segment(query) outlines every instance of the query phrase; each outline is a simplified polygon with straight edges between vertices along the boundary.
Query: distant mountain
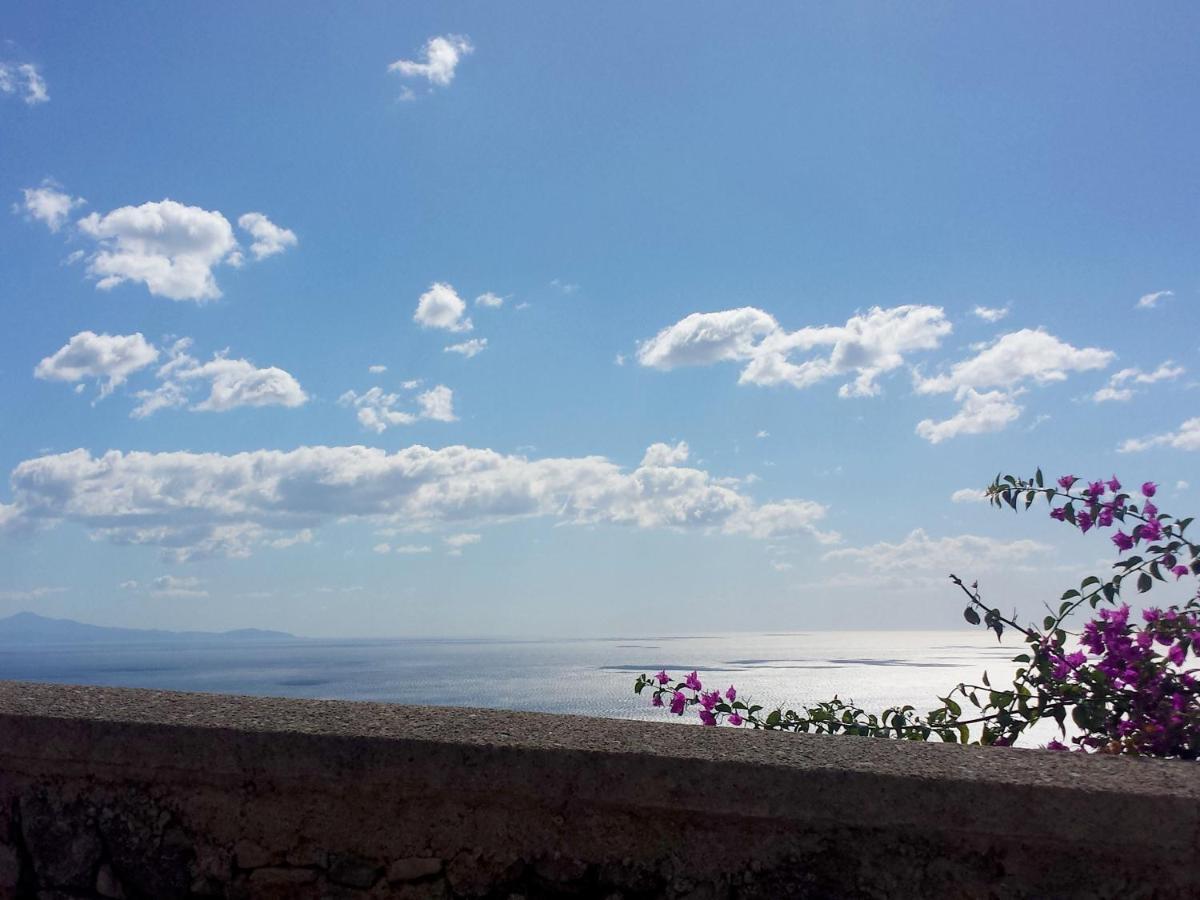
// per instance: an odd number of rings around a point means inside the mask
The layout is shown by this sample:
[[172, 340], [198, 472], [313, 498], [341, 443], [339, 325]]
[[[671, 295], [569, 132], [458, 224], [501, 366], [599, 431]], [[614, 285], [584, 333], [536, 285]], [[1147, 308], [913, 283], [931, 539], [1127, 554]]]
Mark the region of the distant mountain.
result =
[[287, 632], [256, 629], [240, 629], [221, 632], [154, 630], [98, 626], [65, 619], [48, 618], [29, 612], [21, 612], [0, 620], [0, 643], [153, 642], [173, 642], [203, 640], [242, 641], [272, 641], [297, 639]]

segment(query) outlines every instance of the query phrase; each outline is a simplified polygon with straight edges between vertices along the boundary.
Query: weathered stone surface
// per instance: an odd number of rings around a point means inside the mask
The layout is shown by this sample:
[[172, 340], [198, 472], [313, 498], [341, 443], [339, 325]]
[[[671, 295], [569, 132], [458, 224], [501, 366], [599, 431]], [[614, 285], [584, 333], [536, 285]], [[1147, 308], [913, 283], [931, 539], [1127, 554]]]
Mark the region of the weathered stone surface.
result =
[[779, 898], [877, 897], [1086, 898], [1196, 898], [1193, 861], [1200, 850], [1200, 769], [1190, 764], [847, 738], [809, 737], [517, 713], [0, 683], [0, 897], [72, 896], [183, 897], [400, 897], [429, 900], [469, 897]]
[[435, 858], [418, 858], [401, 859], [392, 862], [388, 868], [387, 877], [388, 882], [410, 882], [438, 875], [442, 870], [442, 860]]

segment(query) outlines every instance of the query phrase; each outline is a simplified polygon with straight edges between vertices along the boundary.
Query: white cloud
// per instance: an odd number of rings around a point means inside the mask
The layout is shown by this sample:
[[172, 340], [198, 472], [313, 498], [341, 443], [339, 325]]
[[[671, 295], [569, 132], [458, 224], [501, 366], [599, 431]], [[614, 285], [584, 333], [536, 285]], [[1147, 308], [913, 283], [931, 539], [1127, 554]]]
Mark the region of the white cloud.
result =
[[1142, 295], [1135, 304], [1135, 309], [1152, 309], [1157, 307], [1160, 301], [1174, 296], [1174, 292], [1170, 290], [1163, 290]]
[[979, 305], [973, 308], [973, 314], [980, 319], [989, 323], [994, 323], [999, 321], [1006, 317], [1010, 311], [1008, 306], [1001, 308], [991, 308]]
[[378, 364], [368, 366], [368, 372], [372, 374], [381, 374], [386, 372], [388, 367], [386, 365]]
[[619, 367], [623, 367], [626, 362], [626, 358], [624, 354], [618, 352], [614, 358], [614, 364]]
[[953, 393], [961, 406], [955, 415], [939, 423], [927, 418], [919, 423], [916, 430], [919, 435], [934, 443], [962, 434], [977, 434], [1001, 430], [1019, 417], [1022, 409], [1015, 401], [1026, 383], [1041, 385], [1065, 380], [1070, 372], [1087, 371], [1106, 367], [1116, 356], [1113, 352], [1096, 348], [1077, 348], [1041, 330], [1025, 329], [1009, 333], [983, 345], [973, 357], [954, 364], [949, 371], [928, 378], [915, 370], [913, 377], [915, 391], [919, 394]]
[[257, 212], [250, 212], [239, 217], [238, 226], [253, 238], [250, 248], [257, 261], [282, 252], [287, 248], [297, 244], [297, 238], [294, 232], [276, 225], [264, 214]]
[[39, 187], [22, 189], [23, 202], [14, 205], [14, 211], [23, 212], [29, 217], [43, 223], [53, 232], [58, 232], [69, 217], [73, 209], [85, 204], [85, 200], [70, 195], [61, 190], [59, 185], [51, 179], [45, 179]]
[[550, 285], [564, 294], [570, 295], [575, 293], [580, 289], [577, 283], [568, 282], [559, 278], [551, 279]]
[[418, 304], [413, 319], [424, 328], [437, 328], [455, 332], [470, 331], [473, 326], [470, 318], [463, 318], [466, 306], [450, 284], [435, 281], [429, 289], [419, 297]]
[[[438, 385], [414, 398], [420, 410], [413, 412], [407, 412], [396, 408], [403, 398], [398, 394], [384, 392], [378, 385], [361, 394], [349, 389], [339, 399], [338, 404], [356, 409], [358, 422], [364, 427], [381, 434], [389, 427], [413, 424], [421, 420], [451, 422], [456, 420], [453, 410], [453, 390], [443, 385]], [[405, 389], [411, 389], [417, 383], [405, 382]]]
[[764, 439], [770, 436], [770, 432], [764, 429], [758, 431], [755, 435], [757, 439]]
[[166, 200], [118, 208], [103, 216], [93, 212], [78, 222], [81, 231], [98, 242], [100, 249], [89, 257], [88, 273], [98, 280], [97, 288], [108, 290], [126, 281], [142, 282], [153, 295], [179, 300], [204, 301], [222, 296], [212, 272], [215, 266], [233, 260], [238, 246], [229, 222], [221, 213]]
[[486, 292], [476, 297], [475, 301], [475, 305], [490, 308], [498, 308], [503, 305], [505, 298], [492, 292]]
[[423, 47], [422, 54], [424, 61], [398, 60], [388, 65], [388, 71], [398, 73], [403, 77], [423, 78], [432, 85], [443, 86], [449, 85], [454, 78], [457, 67], [463, 56], [470, 54], [474, 48], [466, 36], [449, 34], [430, 38]]
[[163, 575], [152, 580], [150, 595], [157, 599], [201, 599], [209, 596], [209, 592], [201, 587], [203, 583], [195, 577], [180, 577], [169, 575]]
[[1178, 480], [1176, 483], [1175, 488], [1180, 491], [1187, 490], [1190, 486], [1188, 482], [1183, 480]]
[[882, 542], [863, 547], [832, 550], [824, 554], [824, 560], [854, 563], [855, 568], [877, 573], [908, 570], [934, 570], [945, 573], [961, 570], [982, 571], [1005, 570], [1039, 565], [1034, 557], [1043, 557], [1054, 551], [1050, 545], [1029, 539], [1007, 541], [967, 534], [932, 539], [923, 529], [915, 529], [898, 543]]
[[641, 467], [675, 466], [686, 462], [689, 456], [689, 446], [685, 441], [681, 441], [673, 446], [665, 443], [654, 443], [646, 451], [641, 462]]
[[156, 372], [162, 384], [156, 389], [139, 391], [135, 396], [142, 402], [129, 414], [134, 418], [145, 418], [162, 409], [182, 407], [191, 402], [191, 392], [198, 386], [208, 386], [208, 396], [191, 405], [189, 410], [203, 412], [222, 412], [241, 407], [279, 406], [293, 408], [303, 405], [309, 398], [293, 375], [277, 367], [259, 368], [246, 359], [229, 359], [224, 351], [214, 355], [210, 361], [201, 363], [187, 352], [192, 343], [189, 338], [177, 340], [168, 353], [171, 359]]
[[957, 503], [978, 503], [987, 501], [987, 492], [981, 489], [965, 488], [954, 491], [951, 496], [951, 501]]
[[[793, 332], [784, 331], [772, 316], [754, 307], [689, 315], [639, 346], [638, 359], [643, 366], [665, 369], [726, 361], [745, 362], [738, 383], [765, 386], [785, 384], [801, 389], [831, 378], [847, 375], [857, 376], [838, 390], [841, 397], [873, 396], [881, 392], [876, 378], [903, 365], [905, 353], [936, 348], [952, 328], [941, 308], [909, 305], [886, 309], [875, 307], [848, 320], [843, 326], [806, 327]], [[811, 355], [799, 363], [791, 361], [792, 354], [808, 352], [828, 347], [828, 355]]]
[[61, 348], [52, 355], [42, 359], [34, 369], [34, 376], [39, 379], [76, 383], [91, 378], [100, 383], [100, 397], [108, 396], [117, 387], [124, 383], [131, 374], [154, 363], [160, 352], [139, 333], [128, 335], [97, 334], [91, 331], [84, 331], [76, 334]]
[[480, 353], [487, 348], [488, 342], [486, 338], [475, 338], [458, 344], [450, 345], [444, 348], [444, 352], [460, 354], [467, 358], [471, 358]]
[[1087, 371], [1106, 367], [1116, 356], [1113, 352], [1096, 348], [1077, 348], [1039, 329], [1023, 329], [1005, 335], [988, 344], [973, 357], [955, 364], [949, 372], [927, 378], [915, 373], [914, 384], [917, 393], [927, 394], [993, 387], [1009, 389], [1027, 381], [1042, 384], [1066, 380], [1069, 372]]
[[0, 600], [7, 601], [23, 601], [36, 600], [46, 596], [67, 592], [67, 588], [61, 587], [54, 587], [41, 586], [24, 590], [8, 590], [0, 591]]
[[467, 546], [479, 543], [482, 539], [482, 535], [475, 533], [456, 533], [443, 538], [445, 545], [450, 548], [447, 552], [452, 556], [461, 556], [463, 548]]
[[32, 106], [49, 101], [47, 84], [36, 66], [30, 63], [16, 63], [9, 61], [0, 61], [0, 93], [11, 95], [21, 94], [21, 98], [27, 105]]
[[1200, 417], [1185, 420], [1178, 430], [1139, 439], [1128, 439], [1119, 446], [1118, 451], [1123, 453], [1141, 451], [1156, 447], [1166, 447], [1185, 450], [1200, 450]]
[[432, 552], [432, 547], [428, 545], [419, 545], [408, 544], [396, 546], [391, 551], [397, 554], [408, 555], [428, 554]]
[[1013, 395], [1002, 391], [992, 391], [981, 393], [971, 388], [967, 388], [957, 396], [961, 406], [956, 414], [948, 419], [940, 421], [925, 419], [918, 423], [915, 430], [918, 435], [935, 444], [962, 434], [978, 434], [999, 431], [1018, 418], [1023, 409], [1013, 401]]
[[767, 539], [803, 533], [829, 543], [838, 536], [817, 529], [827, 509], [814, 501], [792, 499], [760, 504], [702, 470], [683, 466], [644, 466], [628, 471], [599, 456], [532, 460], [459, 445], [435, 450], [418, 445], [394, 452], [364, 447], [304, 447], [291, 451], [258, 450], [233, 454], [177, 452], [108, 452], [97, 457], [82, 449], [23, 461], [11, 473], [13, 500], [6, 515], [9, 527], [49, 527], [67, 521], [90, 529], [94, 538], [116, 543], [155, 546], [172, 559], [246, 555], [284, 533], [357, 519], [408, 530], [489, 524], [530, 517], [549, 517], [565, 523], [699, 530]]
[[1131, 385], [1150, 384], [1165, 380], [1173, 380], [1184, 374], [1186, 370], [1181, 366], [1176, 366], [1169, 359], [1152, 372], [1147, 373], [1137, 368], [1125, 368], [1111, 376], [1106, 386], [1096, 391], [1092, 396], [1093, 402], [1128, 401], [1134, 396], [1135, 392]]

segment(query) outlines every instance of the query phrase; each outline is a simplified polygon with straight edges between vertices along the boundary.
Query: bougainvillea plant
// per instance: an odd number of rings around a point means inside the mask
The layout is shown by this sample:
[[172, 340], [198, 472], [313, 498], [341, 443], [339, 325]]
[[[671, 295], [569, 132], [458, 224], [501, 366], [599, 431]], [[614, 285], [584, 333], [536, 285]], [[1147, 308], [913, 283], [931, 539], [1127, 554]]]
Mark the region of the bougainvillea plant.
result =
[[[1178, 519], [1160, 512], [1153, 501], [1158, 486], [1150, 481], [1127, 493], [1117, 478], [1084, 482], [1070, 474], [1046, 484], [1040, 468], [1031, 480], [999, 475], [986, 491], [992, 506], [1028, 510], [1040, 496], [1050, 505], [1050, 517], [1084, 533], [1108, 531], [1119, 557], [1109, 578], [1090, 576], [1065, 593], [1040, 623], [1021, 623], [985, 602], [978, 587], [950, 574], [950, 579], [969, 599], [963, 614], [967, 622], [991, 630], [999, 640], [1010, 631], [1024, 643], [1011, 684], [991, 684], [985, 672], [980, 683], [960, 683], [939, 699], [940, 705], [920, 715], [911, 704], [871, 713], [840, 697], [795, 709], [765, 709], [740, 696], [734, 686], [706, 691], [697, 671], [679, 680], [663, 671], [636, 679], [634, 692], [650, 691], [651, 704], [681, 716], [693, 708], [705, 726], [728, 725], [775, 730], [1013, 746], [1037, 721], [1052, 719], [1066, 743], [1055, 740], [1046, 745], [1050, 749], [1197, 759], [1200, 753], [1200, 595], [1165, 608], [1147, 607], [1136, 616], [1122, 597], [1149, 592], [1157, 583], [1200, 576], [1200, 546], [1184, 537], [1192, 518]], [[1066, 627], [1076, 612], [1094, 616], [1076, 633]]]

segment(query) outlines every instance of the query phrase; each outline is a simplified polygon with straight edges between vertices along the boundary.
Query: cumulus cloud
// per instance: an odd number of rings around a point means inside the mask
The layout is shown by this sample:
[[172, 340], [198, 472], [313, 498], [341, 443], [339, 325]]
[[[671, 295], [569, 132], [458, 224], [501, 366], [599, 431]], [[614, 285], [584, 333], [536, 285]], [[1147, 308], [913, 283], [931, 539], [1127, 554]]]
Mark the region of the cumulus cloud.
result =
[[1096, 391], [1092, 396], [1093, 402], [1128, 401], [1135, 395], [1134, 385], [1152, 384], [1164, 380], [1173, 380], [1184, 374], [1186, 370], [1168, 360], [1153, 371], [1147, 373], [1136, 367], [1123, 369], [1111, 376], [1106, 386]]
[[39, 379], [76, 383], [93, 378], [100, 386], [100, 397], [107, 397], [132, 374], [154, 363], [160, 352], [139, 333], [128, 335], [97, 334], [91, 331], [84, 331], [76, 334], [61, 348], [50, 356], [43, 358], [34, 369], [34, 376]]
[[88, 270], [101, 290], [109, 290], [126, 281], [142, 282], [152, 294], [175, 300], [204, 301], [222, 296], [212, 271], [214, 267], [230, 260], [238, 249], [231, 225], [221, 213], [165, 200], [118, 208], [103, 216], [94, 212], [78, 222], [81, 231], [98, 242], [100, 249], [89, 257]]
[[498, 308], [503, 305], [505, 298], [492, 292], [486, 292], [476, 297], [474, 305], [489, 308]]
[[1150, 436], [1143, 438], [1126, 440], [1119, 446], [1118, 451], [1124, 453], [1141, 451], [1157, 447], [1165, 447], [1184, 450], [1200, 450], [1200, 417], [1185, 420], [1178, 430]]
[[433, 449], [417, 445], [393, 452], [364, 447], [304, 447], [290, 451], [257, 450], [233, 454], [177, 452], [109, 452], [96, 456], [83, 449], [26, 460], [13, 469], [9, 527], [48, 527], [65, 522], [89, 528], [94, 538], [116, 543], [154, 546], [170, 559], [247, 555], [282, 534], [353, 519], [413, 531], [489, 524], [531, 517], [548, 517], [564, 523], [701, 530], [764, 539], [803, 534], [831, 543], [838, 536], [818, 529], [827, 508], [813, 501], [792, 498], [759, 505], [732, 485], [694, 467], [665, 465], [640, 466], [629, 471], [599, 456], [533, 459], [462, 446]]
[[[727, 361], [745, 363], [738, 383], [765, 386], [785, 384], [801, 389], [829, 379], [849, 375], [856, 376], [839, 388], [840, 397], [871, 396], [879, 394], [878, 376], [904, 365], [906, 353], [936, 348], [952, 328], [941, 308], [910, 305], [886, 309], [876, 307], [850, 318], [844, 325], [807, 327], [788, 333], [772, 316], [754, 307], [689, 315], [638, 346], [638, 360], [640, 365], [667, 370], [683, 366], [706, 365]], [[795, 354], [810, 354], [799, 363], [792, 360]]]
[[665, 443], [654, 443], [646, 450], [641, 463], [641, 467], [674, 466], [686, 462], [689, 456], [689, 446], [685, 441], [681, 441], [673, 446]]
[[1157, 307], [1160, 301], [1170, 298], [1174, 296], [1174, 292], [1170, 290], [1163, 290], [1142, 295], [1135, 304], [1135, 309], [1152, 309]]
[[[411, 412], [396, 408], [404, 398], [395, 393], [388, 393], [378, 386], [372, 387], [361, 395], [350, 389], [339, 398], [338, 404], [356, 409], [358, 420], [363, 427], [380, 433], [393, 426], [411, 425], [421, 420], [451, 422], [456, 420], [453, 410], [453, 390], [443, 385], [438, 385], [418, 395], [415, 399], [418, 409]], [[416, 387], [416, 382], [405, 382], [405, 389]]]
[[53, 232], [57, 233], [69, 217], [73, 209], [84, 204], [85, 200], [73, 196], [61, 190], [60, 186], [51, 179], [45, 179], [39, 187], [22, 189], [22, 202], [13, 206], [15, 212], [22, 212], [30, 218], [42, 222]]
[[[227, 350], [215, 354], [210, 361], [202, 363], [188, 353], [192, 343], [191, 339], [185, 338], [175, 342], [169, 350], [169, 360], [156, 372], [161, 383], [156, 389], [136, 392], [135, 396], [141, 403], [129, 414], [134, 418], [145, 418], [163, 409], [189, 406], [190, 410], [201, 412], [223, 412], [241, 407], [280, 406], [293, 409], [307, 402], [309, 398], [293, 375], [277, 367], [259, 368], [246, 359], [230, 359]], [[197, 402], [191, 402], [196, 388], [207, 388], [207, 396]]]
[[294, 232], [276, 225], [264, 214], [257, 212], [249, 212], [239, 217], [238, 226], [252, 237], [250, 249], [257, 261], [282, 252], [289, 247], [297, 244], [297, 238]]
[[996, 308], [992, 308], [980, 305], [973, 308], [973, 314], [978, 318], [989, 323], [994, 323], [999, 321], [1006, 317], [1010, 311], [1009, 307]]
[[1013, 399], [1013, 395], [1002, 391], [992, 391], [981, 393], [968, 387], [958, 397], [960, 404], [959, 410], [950, 418], [939, 421], [924, 419], [917, 424], [915, 433], [934, 444], [964, 434], [978, 434], [999, 431], [1018, 418], [1022, 409]]
[[474, 48], [466, 36], [449, 34], [430, 38], [423, 47], [420, 60], [399, 59], [388, 66], [388, 71], [397, 73], [403, 77], [425, 79], [430, 85], [447, 86], [453, 81], [458, 65], [463, 57], [473, 52]]
[[49, 101], [48, 87], [38, 68], [32, 63], [17, 63], [9, 61], [0, 61], [0, 94], [20, 96], [26, 105], [32, 106]]
[[444, 352], [460, 354], [467, 358], [471, 358], [487, 349], [488, 341], [486, 338], [476, 338], [458, 344], [450, 345], [444, 348]]
[[1065, 380], [1069, 373], [1105, 368], [1116, 357], [1113, 352], [1096, 348], [1077, 348], [1039, 329], [1024, 329], [1006, 334], [981, 346], [973, 357], [956, 363], [946, 372], [928, 377], [914, 371], [914, 388], [918, 394], [954, 393], [960, 407], [955, 415], [939, 423], [927, 418], [919, 423], [916, 430], [919, 435], [934, 443], [963, 434], [977, 434], [1001, 430], [1020, 416], [1022, 409], [1015, 401], [1026, 384], [1041, 385]]
[[470, 318], [464, 318], [466, 304], [458, 295], [452, 286], [446, 283], [434, 282], [429, 289], [419, 297], [417, 308], [413, 317], [416, 322], [424, 328], [436, 328], [456, 332], [470, 331], [473, 326]]

